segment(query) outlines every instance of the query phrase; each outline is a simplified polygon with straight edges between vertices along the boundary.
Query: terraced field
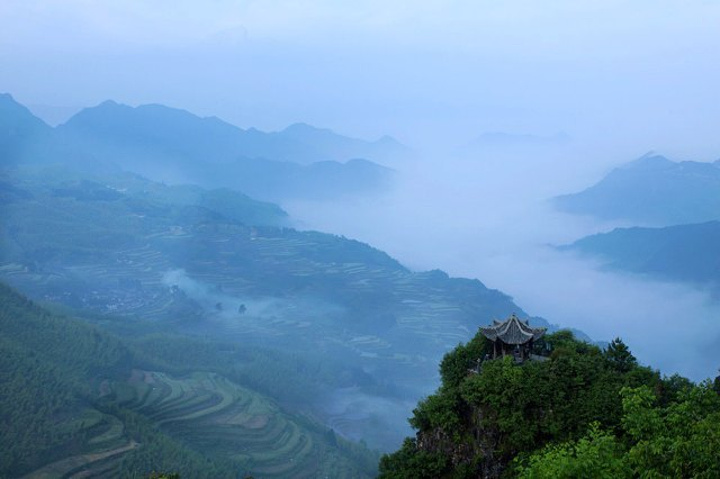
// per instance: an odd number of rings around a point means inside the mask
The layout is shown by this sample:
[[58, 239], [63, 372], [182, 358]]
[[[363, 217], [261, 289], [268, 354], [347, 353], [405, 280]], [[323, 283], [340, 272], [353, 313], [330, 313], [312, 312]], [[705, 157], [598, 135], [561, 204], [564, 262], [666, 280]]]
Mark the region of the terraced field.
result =
[[146, 416], [164, 432], [185, 444], [212, 457], [219, 455], [232, 459], [247, 473], [264, 478], [288, 478], [318, 477], [321, 471], [333, 471], [332, 477], [356, 477], [359, 472], [336, 455], [330, 459], [327, 445], [320, 429], [301, 425], [285, 414], [270, 400], [213, 373], [195, 373], [185, 378], [174, 378], [164, 373], [135, 370], [130, 381], [113, 385], [120, 404]]
[[77, 419], [83, 423], [89, 438], [86, 442], [83, 454], [68, 457], [45, 466], [25, 476], [24, 479], [90, 478], [116, 477], [120, 471], [120, 466], [123, 456], [140, 445], [136, 441], [126, 439], [124, 425], [114, 416], [102, 413], [93, 409], [88, 409], [83, 416]]
[[[129, 380], [112, 384], [111, 389], [118, 405], [131, 410], [147, 418], [161, 431], [193, 450], [201, 452], [209, 458], [230, 459], [240, 474], [247, 474], [257, 478], [309, 478], [322, 477], [345, 478], [370, 477], [330, 441], [326, 429], [307, 419], [294, 419], [286, 414], [269, 399], [213, 373], [195, 373], [183, 378], [172, 377], [164, 373], [134, 370]], [[144, 445], [128, 438], [123, 423], [117, 418], [91, 408], [75, 420], [82, 423], [87, 433], [83, 453], [58, 460], [26, 475], [23, 479], [94, 478], [126, 477], [130, 471], [123, 470], [124, 455]]]
[[[142, 229], [150, 231], [132, 247], [114, 250], [101, 257], [77, 258], [70, 263], [54, 262], [34, 270], [17, 261], [0, 262], [0, 277], [19, 288], [49, 300], [92, 309], [101, 313], [153, 320], [212, 317], [223, 320], [228, 331], [244, 339], [250, 337], [279, 338], [281, 345], [295, 344], [298, 336], [304, 340], [303, 347], [322, 348], [330, 338], [334, 345], [340, 343], [361, 361], [376, 364], [378, 360], [405, 363], [417, 362], [435, 364], [443, 352], [472, 336], [479, 325], [518, 309], [502, 294], [487, 289], [479, 282], [451, 279], [439, 272], [417, 273], [409, 271], [385, 255], [358, 243], [327, 235], [274, 228], [258, 229], [235, 224], [203, 224], [194, 225], [154, 225]], [[181, 270], [197, 288], [172, 287], [167, 274]], [[271, 303], [273, 308], [249, 308], [244, 315], [233, 314], [242, 304]], [[308, 299], [319, 300], [316, 307], [305, 307]], [[77, 229], [77, 224], [67, 224], [68, 229]]]

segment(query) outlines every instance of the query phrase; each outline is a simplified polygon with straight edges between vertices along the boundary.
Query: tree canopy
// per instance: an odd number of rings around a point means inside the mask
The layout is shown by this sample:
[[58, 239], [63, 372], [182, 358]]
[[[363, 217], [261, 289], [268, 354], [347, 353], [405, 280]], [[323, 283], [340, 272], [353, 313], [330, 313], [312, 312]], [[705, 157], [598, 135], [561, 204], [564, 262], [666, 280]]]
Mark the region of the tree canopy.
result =
[[447, 354], [440, 365], [442, 384], [436, 393], [420, 401], [409, 422], [417, 431], [416, 438], [408, 438], [397, 452], [383, 456], [380, 465], [380, 478], [441, 477], [453, 478], [476, 477], [568, 478], [701, 477], [720, 477], [720, 397], [710, 380], [697, 385], [677, 375], [663, 378], [659, 372], [640, 365], [622, 339], [616, 338], [604, 349], [575, 339], [568, 330], [546, 335], [538, 349], [549, 355], [546, 361], [528, 361], [518, 365], [510, 358], [483, 361], [478, 369], [476, 365], [492, 345], [481, 334]]

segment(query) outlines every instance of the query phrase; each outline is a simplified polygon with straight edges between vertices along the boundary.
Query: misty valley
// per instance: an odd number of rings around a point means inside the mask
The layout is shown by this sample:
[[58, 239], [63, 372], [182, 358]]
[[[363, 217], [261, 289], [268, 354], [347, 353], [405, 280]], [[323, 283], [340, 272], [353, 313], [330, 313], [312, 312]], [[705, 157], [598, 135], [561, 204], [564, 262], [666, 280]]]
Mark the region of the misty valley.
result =
[[[543, 217], [533, 221], [572, 226], [572, 233], [531, 248], [512, 239], [514, 228], [532, 230], [533, 220], [501, 214], [471, 234], [492, 237], [512, 253], [485, 255], [496, 243], [470, 245], [470, 252], [434, 240], [464, 232], [435, 225], [424, 212], [439, 210], [442, 217], [456, 214], [429, 188], [403, 199], [422, 162], [419, 153], [388, 136], [368, 142], [299, 123], [277, 132], [238, 128], [221, 120], [155, 104], [131, 107], [110, 101], [82, 110], [60, 126], [51, 127], [6, 93], [0, 99], [0, 477], [338, 477], [529, 477], [704, 477], [720, 476], [720, 380], [711, 368], [719, 366], [716, 313], [720, 308], [720, 163], [676, 162], [652, 153], [617, 168], [581, 192], [542, 198]], [[663, 333], [678, 343], [671, 355], [658, 350], [646, 330], [671, 328], [667, 324], [632, 323], [634, 311], [621, 310], [625, 330], [599, 330], [594, 298], [575, 297], [559, 285], [574, 281], [599, 289], [588, 277], [661, 295], [666, 291], [683, 291], [683, 300], [704, 312]], [[537, 270], [519, 289], [538, 289], [552, 304], [575, 303], [591, 321], [545, 318], [484, 279], [410, 265], [360, 238], [368, 226], [391, 249], [453, 256], [465, 266], [485, 261], [505, 269], [502, 280]], [[567, 148], [567, 135], [538, 138], [498, 134], [484, 135], [460, 154], [498, 157]], [[487, 326], [515, 328], [530, 338], [502, 344]], [[410, 214], [402, 218], [386, 206], [388, 200], [404, 199]], [[326, 232], [310, 227], [333, 219], [330, 210], [344, 218]], [[698, 346], [697, 358], [676, 352]], [[458, 180], [455, 191], [462, 202], [465, 186]], [[561, 273], [545, 275], [544, 261]], [[457, 213], [466, 224], [483, 222]]]

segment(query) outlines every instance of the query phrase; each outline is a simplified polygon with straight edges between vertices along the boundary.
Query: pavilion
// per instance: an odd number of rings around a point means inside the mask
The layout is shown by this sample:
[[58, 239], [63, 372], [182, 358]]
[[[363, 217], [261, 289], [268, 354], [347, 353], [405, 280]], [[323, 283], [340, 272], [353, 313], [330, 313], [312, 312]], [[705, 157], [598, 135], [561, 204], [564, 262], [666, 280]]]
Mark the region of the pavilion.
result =
[[509, 318], [502, 322], [494, 320], [492, 325], [485, 327], [480, 327], [480, 330], [486, 338], [493, 343], [493, 354], [492, 359], [508, 356], [513, 356], [517, 362], [521, 362], [531, 358], [532, 354], [533, 343], [542, 337], [548, 328], [534, 328], [530, 326], [528, 320], [522, 321], [513, 313]]

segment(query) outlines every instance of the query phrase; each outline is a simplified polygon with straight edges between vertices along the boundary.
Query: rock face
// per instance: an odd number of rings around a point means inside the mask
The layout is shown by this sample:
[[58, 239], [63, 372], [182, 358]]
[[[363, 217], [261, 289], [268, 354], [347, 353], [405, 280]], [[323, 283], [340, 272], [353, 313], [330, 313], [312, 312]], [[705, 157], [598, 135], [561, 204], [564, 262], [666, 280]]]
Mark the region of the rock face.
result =
[[498, 435], [497, 431], [481, 426], [483, 422], [483, 412], [477, 408], [471, 408], [467, 418], [470, 425], [467, 434], [472, 440], [459, 443], [453, 439], [453, 433], [449, 433], [440, 428], [429, 431], [418, 432], [416, 442], [418, 450], [441, 455], [449, 459], [453, 471], [466, 468], [475, 469], [476, 476], [485, 479], [493, 479], [500, 478], [507, 465], [505, 461], [495, 455], [495, 451], [498, 445]]

